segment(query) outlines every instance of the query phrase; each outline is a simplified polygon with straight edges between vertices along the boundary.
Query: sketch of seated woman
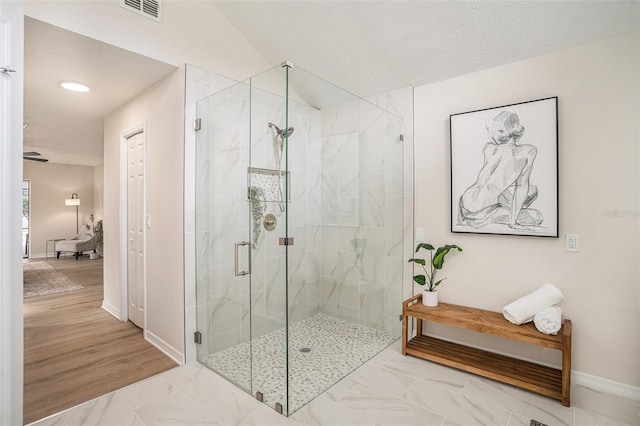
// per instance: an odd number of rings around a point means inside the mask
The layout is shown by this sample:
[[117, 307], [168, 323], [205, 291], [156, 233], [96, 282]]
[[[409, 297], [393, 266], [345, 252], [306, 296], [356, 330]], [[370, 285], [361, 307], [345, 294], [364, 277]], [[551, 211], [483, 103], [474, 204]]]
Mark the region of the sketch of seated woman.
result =
[[535, 145], [519, 144], [525, 129], [520, 123], [518, 114], [508, 111], [502, 111], [496, 117], [487, 119], [486, 127], [490, 140], [483, 149], [484, 163], [474, 184], [465, 190], [459, 200], [458, 224], [468, 225], [474, 228], [479, 228], [489, 224], [502, 224], [514, 229], [529, 229], [543, 223], [543, 214], [530, 206], [538, 198], [538, 188], [529, 182], [537, 152]]

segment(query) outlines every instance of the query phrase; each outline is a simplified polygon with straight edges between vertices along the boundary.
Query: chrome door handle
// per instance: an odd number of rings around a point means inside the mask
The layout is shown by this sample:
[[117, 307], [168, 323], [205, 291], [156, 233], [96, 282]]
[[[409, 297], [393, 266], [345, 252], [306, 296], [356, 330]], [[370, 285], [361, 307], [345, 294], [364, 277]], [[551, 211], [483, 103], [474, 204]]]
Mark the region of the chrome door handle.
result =
[[239, 246], [243, 246], [250, 245], [250, 242], [246, 241], [242, 241], [240, 242], [236, 242], [235, 245], [235, 261], [234, 259], [235, 266], [234, 271], [235, 269], [235, 276], [243, 276], [251, 274], [251, 268], [250, 255], [249, 258], [249, 270], [245, 271], [239, 271], [238, 269], [239, 265], [238, 258], [238, 250]]

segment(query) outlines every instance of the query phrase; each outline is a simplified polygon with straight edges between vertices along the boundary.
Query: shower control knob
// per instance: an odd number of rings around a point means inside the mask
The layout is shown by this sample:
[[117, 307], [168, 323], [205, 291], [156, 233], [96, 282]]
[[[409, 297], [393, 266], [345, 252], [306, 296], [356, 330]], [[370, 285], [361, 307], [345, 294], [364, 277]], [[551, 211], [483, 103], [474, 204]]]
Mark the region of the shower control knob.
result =
[[275, 228], [277, 223], [277, 219], [276, 218], [273, 214], [269, 213], [264, 217], [263, 221], [263, 225], [266, 231], [273, 231]]

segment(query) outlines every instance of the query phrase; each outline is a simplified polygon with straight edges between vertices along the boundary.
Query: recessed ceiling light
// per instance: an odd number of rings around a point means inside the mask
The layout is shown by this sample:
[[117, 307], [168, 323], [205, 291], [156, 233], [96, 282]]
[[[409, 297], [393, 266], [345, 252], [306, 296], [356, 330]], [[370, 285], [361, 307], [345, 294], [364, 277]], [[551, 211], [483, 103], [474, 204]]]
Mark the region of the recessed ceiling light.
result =
[[86, 92], [90, 91], [89, 87], [81, 83], [72, 81], [64, 81], [60, 83], [61, 87], [65, 88], [65, 89], [77, 92]]

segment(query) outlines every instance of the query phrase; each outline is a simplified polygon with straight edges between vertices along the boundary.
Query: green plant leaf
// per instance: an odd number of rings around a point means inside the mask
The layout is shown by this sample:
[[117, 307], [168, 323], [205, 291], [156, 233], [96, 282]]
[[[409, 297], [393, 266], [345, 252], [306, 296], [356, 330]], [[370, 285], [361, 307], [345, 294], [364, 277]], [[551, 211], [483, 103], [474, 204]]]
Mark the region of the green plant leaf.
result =
[[425, 249], [430, 251], [434, 250], [434, 248], [431, 244], [425, 243], [419, 243], [416, 247], [415, 253], [416, 252], [417, 252], [421, 249]]
[[415, 275], [413, 278], [416, 283], [420, 285], [425, 285], [426, 281], [426, 279], [425, 275]]
[[417, 258], [416, 258], [409, 259], [409, 263], [413, 262], [424, 266], [426, 263], [424, 259]]
[[440, 280], [433, 284], [433, 288], [435, 289], [436, 287], [440, 285], [440, 283], [446, 279], [447, 278], [444, 278]]
[[455, 249], [462, 252], [462, 249], [455, 245], [446, 245], [438, 248], [432, 262], [434, 268], [438, 269], [442, 269], [444, 263], [444, 259], [447, 254], [450, 250]]

